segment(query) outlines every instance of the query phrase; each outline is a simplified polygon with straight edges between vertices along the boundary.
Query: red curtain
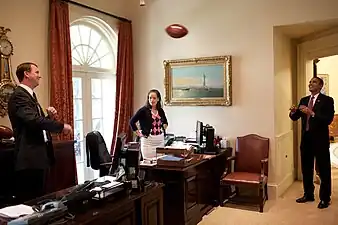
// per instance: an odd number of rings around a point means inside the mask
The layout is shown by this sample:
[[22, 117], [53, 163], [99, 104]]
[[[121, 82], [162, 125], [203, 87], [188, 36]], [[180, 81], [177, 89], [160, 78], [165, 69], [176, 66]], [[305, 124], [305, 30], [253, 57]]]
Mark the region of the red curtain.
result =
[[[72, 78], [72, 65], [70, 33], [69, 10], [68, 4], [60, 0], [50, 0], [50, 69], [51, 79], [50, 86], [51, 84], [50, 102], [51, 106], [55, 107], [58, 112], [56, 119], [69, 124], [73, 127], [74, 116], [73, 113], [73, 101]], [[56, 139], [63, 140], [73, 140], [73, 134], [59, 134]]]
[[116, 142], [116, 137], [121, 133], [127, 133], [127, 141], [130, 141], [132, 138], [132, 133], [131, 129], [129, 125], [129, 121], [133, 113], [133, 105], [134, 83], [133, 56], [132, 31], [132, 26], [131, 22], [120, 22], [119, 26], [118, 39], [118, 50], [117, 52], [118, 56], [117, 60], [116, 85], [116, 103], [115, 112], [114, 129], [112, 142], [111, 149], [111, 154], [114, 154]]
[[[50, 17], [49, 24], [50, 34], [49, 38], [50, 56], [50, 91], [51, 89], [50, 98], [50, 105], [56, 108], [58, 112], [56, 119], [65, 123], [67, 123], [74, 127], [73, 102], [72, 73], [72, 65], [70, 33], [69, 8], [68, 4], [59, 0], [50, 0]], [[74, 134], [72, 133], [67, 135], [63, 134], [57, 135], [55, 139], [64, 140], [74, 140]], [[74, 156], [74, 172], [66, 175], [74, 179], [77, 184], [76, 161]], [[53, 174], [58, 174], [57, 168], [52, 167], [49, 176], [47, 176], [47, 180], [53, 178]], [[59, 164], [63, 162], [56, 162]]]

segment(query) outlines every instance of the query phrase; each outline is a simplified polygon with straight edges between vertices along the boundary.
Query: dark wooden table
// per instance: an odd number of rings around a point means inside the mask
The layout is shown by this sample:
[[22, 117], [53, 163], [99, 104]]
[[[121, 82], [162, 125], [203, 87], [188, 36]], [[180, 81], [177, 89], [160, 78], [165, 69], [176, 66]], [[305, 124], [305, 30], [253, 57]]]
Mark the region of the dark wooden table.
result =
[[52, 193], [64, 189], [77, 185], [77, 179], [76, 162], [74, 148], [74, 140], [69, 140], [67, 141], [53, 141], [53, 145], [55, 157], [55, 163], [48, 172], [48, 175], [46, 179], [46, 193]]
[[[53, 141], [54, 152], [55, 156], [55, 163], [49, 170], [47, 174], [46, 181], [46, 186], [45, 193], [52, 193], [56, 191], [71, 187], [77, 184], [77, 177], [75, 157], [74, 148], [74, 141]], [[0, 144], [0, 207], [17, 203], [13, 197], [16, 195], [16, 191], [20, 191], [21, 185], [18, 189], [15, 184], [16, 183], [15, 162], [15, 153], [14, 144]]]
[[12, 196], [16, 195], [15, 194], [15, 175], [14, 171], [15, 167], [15, 163], [14, 158], [15, 154], [14, 149], [14, 144], [9, 144], [1, 143], [0, 141], [0, 207], [2, 207], [6, 205], [11, 203], [13, 201]]
[[[78, 213], [74, 213], [75, 215], [74, 219], [61, 224], [70, 225], [163, 225], [163, 184], [154, 182], [152, 186], [148, 188], [144, 192], [133, 194], [127, 194], [117, 199], [108, 197], [106, 200], [101, 200], [101, 202], [96, 202], [96, 204], [90, 203], [87, 209]], [[30, 201], [25, 204], [34, 206], [33, 205], [46, 199], [58, 199], [70, 192], [73, 188], [69, 188], [42, 197], [35, 200]], [[6, 221], [0, 219], [0, 225], [6, 224]]]
[[216, 155], [206, 155], [200, 160], [194, 164], [184, 168], [157, 166], [141, 166], [141, 169], [145, 170], [146, 174], [146, 179], [150, 180], [154, 180], [165, 184], [164, 191], [164, 225], [196, 225], [201, 221], [202, 217], [219, 204], [219, 186], [221, 177], [227, 167], [226, 160], [232, 153], [232, 148], [228, 148]]

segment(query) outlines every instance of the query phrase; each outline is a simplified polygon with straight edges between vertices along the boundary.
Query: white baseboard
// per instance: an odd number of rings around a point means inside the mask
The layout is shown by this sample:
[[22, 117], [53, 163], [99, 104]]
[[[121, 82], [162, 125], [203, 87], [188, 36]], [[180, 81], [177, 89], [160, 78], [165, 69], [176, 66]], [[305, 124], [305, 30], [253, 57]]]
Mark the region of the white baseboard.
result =
[[283, 194], [284, 194], [287, 189], [293, 184], [294, 180], [293, 174], [291, 173], [289, 173], [289, 174], [285, 176], [283, 180], [278, 184], [271, 183], [269, 184], [268, 182], [268, 191], [269, 199], [276, 199], [282, 195]]
[[269, 200], [274, 200], [278, 198], [277, 193], [277, 185], [272, 183], [269, 184], [268, 182], [268, 196]]
[[284, 178], [279, 184], [277, 189], [278, 193], [278, 197], [279, 197], [284, 194], [289, 187], [293, 184], [295, 180], [294, 181], [294, 177], [293, 173], [289, 173], [289, 174], [284, 177]]

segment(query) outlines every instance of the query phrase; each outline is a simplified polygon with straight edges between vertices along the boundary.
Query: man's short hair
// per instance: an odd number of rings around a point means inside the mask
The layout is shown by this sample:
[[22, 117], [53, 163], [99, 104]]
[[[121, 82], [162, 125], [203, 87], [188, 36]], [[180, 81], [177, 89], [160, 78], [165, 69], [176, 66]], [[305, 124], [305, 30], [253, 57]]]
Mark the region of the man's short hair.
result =
[[18, 77], [19, 82], [23, 82], [22, 81], [24, 78], [24, 72], [31, 72], [31, 66], [33, 65], [37, 67], [38, 67], [37, 64], [30, 62], [24, 62], [26, 63], [21, 63], [21, 64], [17, 66], [16, 73], [17, 79]]

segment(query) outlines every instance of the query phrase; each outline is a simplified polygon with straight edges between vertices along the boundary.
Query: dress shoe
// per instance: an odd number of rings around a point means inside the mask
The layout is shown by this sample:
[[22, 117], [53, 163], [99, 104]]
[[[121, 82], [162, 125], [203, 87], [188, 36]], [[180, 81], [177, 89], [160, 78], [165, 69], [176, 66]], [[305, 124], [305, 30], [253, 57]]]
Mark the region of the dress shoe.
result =
[[315, 200], [313, 196], [309, 197], [308, 196], [304, 196], [295, 200], [297, 201], [295, 202], [300, 203], [313, 202]]
[[318, 208], [321, 209], [328, 208], [330, 204], [330, 201], [320, 201], [318, 205]]

